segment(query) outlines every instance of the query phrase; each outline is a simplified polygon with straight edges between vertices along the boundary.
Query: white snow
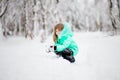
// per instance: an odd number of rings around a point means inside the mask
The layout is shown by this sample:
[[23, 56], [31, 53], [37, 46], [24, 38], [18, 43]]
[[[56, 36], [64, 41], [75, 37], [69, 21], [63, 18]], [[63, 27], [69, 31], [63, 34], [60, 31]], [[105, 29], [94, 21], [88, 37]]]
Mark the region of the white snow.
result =
[[81, 32], [83, 33], [78, 32], [80, 33], [75, 33], [74, 38], [78, 44], [79, 46], [79, 52], [77, 56], [76, 57], [76, 61], [75, 63], [71, 63], [61, 58], [63, 57], [57, 58], [57, 56], [53, 53], [46, 53], [45, 51], [47, 46], [50, 45], [52, 40], [49, 36], [45, 43], [40, 43], [39, 37], [37, 40], [37, 38], [33, 40], [25, 39], [22, 37], [11, 37], [2, 41], [0, 41], [0, 80], [120, 80], [120, 36], [107, 36], [106, 34], [98, 32], [88, 33], [90, 32], [85, 33]]

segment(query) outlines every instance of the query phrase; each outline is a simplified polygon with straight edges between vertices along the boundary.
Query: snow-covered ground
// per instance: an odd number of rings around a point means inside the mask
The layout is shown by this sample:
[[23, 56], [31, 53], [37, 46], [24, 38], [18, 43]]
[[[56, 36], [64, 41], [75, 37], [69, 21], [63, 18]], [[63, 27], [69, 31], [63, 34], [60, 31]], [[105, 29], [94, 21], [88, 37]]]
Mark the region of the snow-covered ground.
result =
[[77, 56], [76, 57], [76, 62], [74, 63], [70, 63], [67, 61], [61, 58], [62, 57], [58, 58], [57, 57], [54, 53], [47, 53], [45, 52], [47, 45], [50, 45], [51, 43], [51, 37], [48, 38], [45, 43], [40, 43], [40, 40], [36, 38], [36, 39], [33, 40], [25, 39], [22, 37], [12, 37], [8, 39], [4, 39], [3, 41], [0, 41], [0, 80], [120, 80], [120, 36], [108, 36], [105, 34], [98, 32], [94, 32], [96, 33], [75, 33], [74, 39], [75, 39], [79, 46], [79, 52]]

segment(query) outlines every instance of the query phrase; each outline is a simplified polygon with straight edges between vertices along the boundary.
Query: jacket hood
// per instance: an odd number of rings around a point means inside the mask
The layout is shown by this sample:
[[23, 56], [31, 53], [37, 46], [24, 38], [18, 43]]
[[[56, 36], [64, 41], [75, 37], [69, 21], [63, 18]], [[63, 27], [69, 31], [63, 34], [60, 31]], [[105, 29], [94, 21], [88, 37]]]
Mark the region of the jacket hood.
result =
[[64, 23], [63, 25], [64, 27], [60, 34], [59, 33], [59, 38], [61, 38], [63, 36], [69, 37], [67, 36], [72, 37], [73, 35], [73, 34], [71, 30], [70, 25], [68, 23]]

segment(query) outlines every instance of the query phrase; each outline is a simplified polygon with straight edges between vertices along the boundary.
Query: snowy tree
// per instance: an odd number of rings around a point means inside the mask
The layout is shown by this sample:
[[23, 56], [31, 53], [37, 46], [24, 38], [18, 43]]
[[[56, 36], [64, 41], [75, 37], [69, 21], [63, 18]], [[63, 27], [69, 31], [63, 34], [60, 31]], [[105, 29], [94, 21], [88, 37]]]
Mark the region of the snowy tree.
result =
[[[8, 0], [4, 0], [6, 1], [0, 1], [0, 39], [3, 38], [3, 34], [2, 31], [3, 33], [2, 26], [3, 28], [2, 24], [2, 20], [1, 20], [6, 11], [8, 4]], [[6, 31], [3, 32], [6, 34]]]
[[34, 32], [33, 34], [34, 28], [34, 19], [33, 21], [34, 15], [34, 0], [26, 0], [25, 3], [25, 13], [26, 19], [25, 30], [25, 34], [26, 38], [28, 35], [32, 40], [33, 36]]

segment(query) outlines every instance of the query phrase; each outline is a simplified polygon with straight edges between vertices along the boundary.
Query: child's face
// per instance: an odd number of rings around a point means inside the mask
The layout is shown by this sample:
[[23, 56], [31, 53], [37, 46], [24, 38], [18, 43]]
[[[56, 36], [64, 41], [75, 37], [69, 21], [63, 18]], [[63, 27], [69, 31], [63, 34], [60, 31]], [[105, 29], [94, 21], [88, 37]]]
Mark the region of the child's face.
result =
[[61, 31], [60, 32], [57, 28], [56, 30], [56, 35], [59, 35]]

